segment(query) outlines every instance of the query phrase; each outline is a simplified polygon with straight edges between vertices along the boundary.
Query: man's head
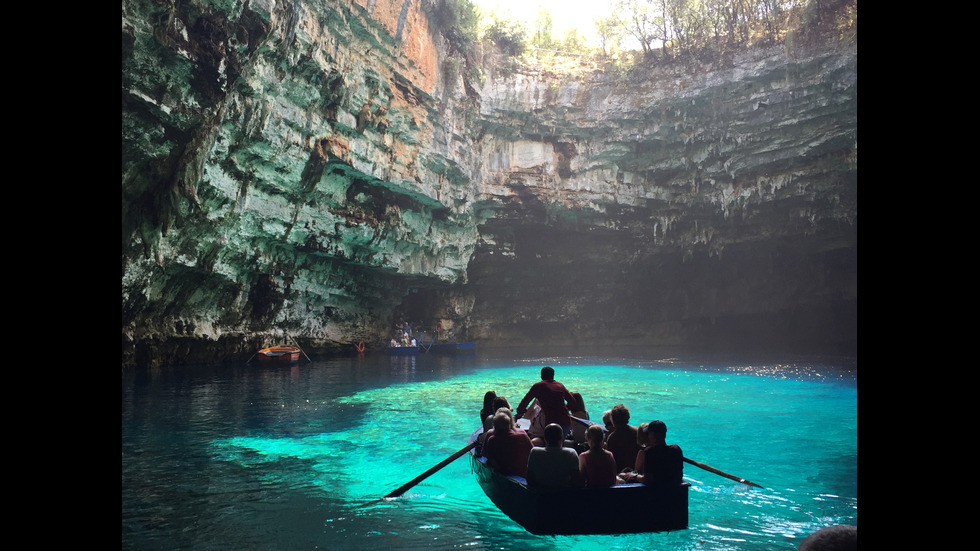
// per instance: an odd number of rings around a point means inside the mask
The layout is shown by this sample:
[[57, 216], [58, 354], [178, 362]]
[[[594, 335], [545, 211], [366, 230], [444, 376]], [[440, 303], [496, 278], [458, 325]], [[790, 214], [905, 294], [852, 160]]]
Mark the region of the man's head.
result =
[[667, 429], [666, 424], [659, 420], [655, 420], [648, 423], [642, 430], [649, 436], [649, 442], [664, 442], [665, 440]]
[[616, 404], [611, 411], [611, 419], [614, 426], [622, 426], [627, 425], [630, 419], [630, 410], [623, 404]]
[[493, 427], [495, 432], [505, 432], [511, 429], [512, 420], [511, 419], [507, 412], [498, 410], [493, 417]]
[[546, 426], [544, 430], [544, 438], [547, 446], [561, 446], [563, 440], [564, 432], [561, 426], [552, 422]]
[[541, 379], [545, 381], [550, 381], [554, 380], [554, 376], [555, 372], [553, 368], [546, 366], [541, 369]]
[[495, 411], [495, 415], [502, 413], [506, 415], [510, 422], [510, 428], [516, 428], [516, 420], [512, 411], [509, 407], [500, 407]]
[[660, 435], [665, 436], [667, 432], [667, 428], [664, 422], [658, 420], [654, 420], [649, 423], [647, 427], [647, 431], [655, 435]]

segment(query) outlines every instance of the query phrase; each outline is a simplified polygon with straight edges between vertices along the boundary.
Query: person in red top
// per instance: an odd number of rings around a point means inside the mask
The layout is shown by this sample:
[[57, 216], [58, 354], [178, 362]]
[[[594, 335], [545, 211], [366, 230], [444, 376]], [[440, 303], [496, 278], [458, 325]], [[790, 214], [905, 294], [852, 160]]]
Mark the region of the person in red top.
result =
[[563, 384], [554, 380], [555, 369], [546, 366], [541, 369], [541, 380], [532, 386], [519, 404], [515, 414], [518, 419], [522, 417], [533, 399], [537, 399], [545, 418], [545, 424], [555, 423], [563, 427], [565, 437], [571, 432], [571, 419], [568, 413], [575, 404], [575, 400]]
[[493, 417], [493, 433], [489, 435], [481, 450], [481, 454], [486, 457], [489, 465], [504, 474], [527, 477], [527, 462], [533, 445], [526, 432], [513, 426], [511, 417], [507, 413], [498, 411]]
[[617, 476], [616, 463], [613, 454], [603, 447], [604, 432], [601, 426], [593, 423], [586, 431], [586, 438], [589, 444], [589, 450], [579, 455], [579, 467], [586, 487], [606, 487], [614, 485], [620, 482]]

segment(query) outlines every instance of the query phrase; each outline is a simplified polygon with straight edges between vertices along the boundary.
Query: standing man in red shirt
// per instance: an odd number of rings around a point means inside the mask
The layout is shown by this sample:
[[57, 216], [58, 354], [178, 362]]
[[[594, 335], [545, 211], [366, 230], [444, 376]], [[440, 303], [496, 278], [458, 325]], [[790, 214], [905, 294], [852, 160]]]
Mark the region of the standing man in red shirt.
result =
[[566, 438], [571, 430], [571, 419], [569, 414], [575, 402], [570, 393], [562, 383], [554, 380], [555, 370], [551, 367], [542, 367], [541, 372], [541, 380], [533, 385], [521, 401], [516, 411], [516, 418], [521, 418], [526, 412], [528, 406], [533, 399], [537, 399], [545, 419], [545, 424], [554, 423], [560, 425]]

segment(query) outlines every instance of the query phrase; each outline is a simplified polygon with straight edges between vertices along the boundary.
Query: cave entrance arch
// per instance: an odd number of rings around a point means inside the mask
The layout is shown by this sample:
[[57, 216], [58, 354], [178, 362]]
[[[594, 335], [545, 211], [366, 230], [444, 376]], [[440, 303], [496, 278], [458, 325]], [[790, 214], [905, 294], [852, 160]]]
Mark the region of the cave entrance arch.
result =
[[405, 321], [411, 326], [413, 334], [417, 335], [422, 331], [430, 332], [435, 330], [438, 324], [442, 320], [445, 303], [445, 297], [442, 289], [427, 287], [410, 287], [406, 290], [401, 303], [394, 309], [392, 323], [394, 327]]

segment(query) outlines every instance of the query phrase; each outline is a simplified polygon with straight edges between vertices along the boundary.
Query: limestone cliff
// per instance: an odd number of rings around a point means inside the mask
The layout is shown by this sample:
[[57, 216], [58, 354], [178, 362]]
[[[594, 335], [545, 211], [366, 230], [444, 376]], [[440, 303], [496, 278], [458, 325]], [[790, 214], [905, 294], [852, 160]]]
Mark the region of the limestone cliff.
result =
[[571, 77], [524, 66], [502, 70], [491, 54], [468, 61], [449, 49], [435, 24], [433, 0], [190, 0], [174, 3], [124, 0], [122, 16], [122, 348], [123, 366], [246, 358], [260, 345], [295, 336], [309, 353], [347, 350], [359, 340], [378, 348], [400, 318], [451, 325], [457, 337], [485, 344], [554, 343], [637, 343], [716, 347], [780, 342], [792, 347], [852, 351], [856, 343], [856, 243], [857, 209], [856, 50], [853, 46], [789, 54], [781, 48], [748, 52], [713, 66], [672, 65], [627, 76], [594, 71]]

